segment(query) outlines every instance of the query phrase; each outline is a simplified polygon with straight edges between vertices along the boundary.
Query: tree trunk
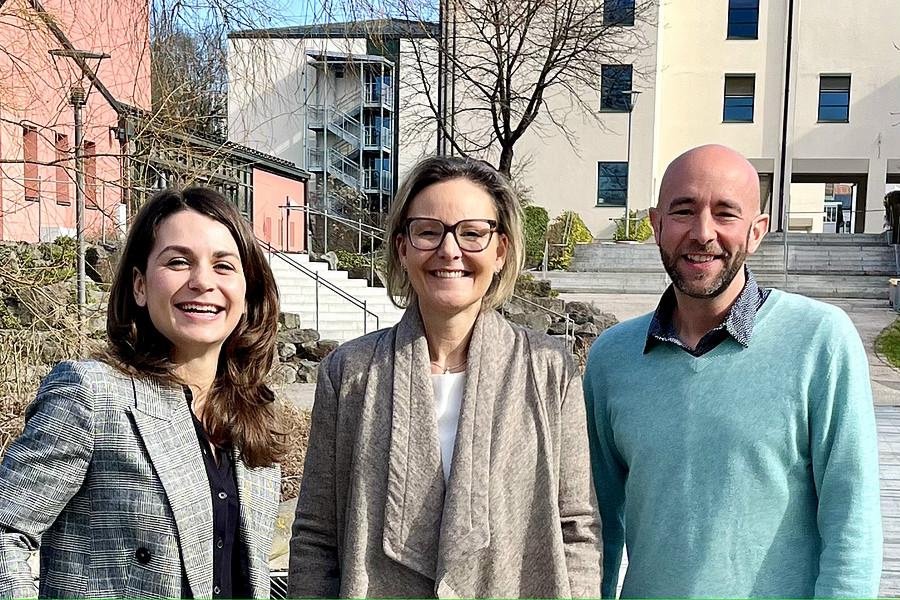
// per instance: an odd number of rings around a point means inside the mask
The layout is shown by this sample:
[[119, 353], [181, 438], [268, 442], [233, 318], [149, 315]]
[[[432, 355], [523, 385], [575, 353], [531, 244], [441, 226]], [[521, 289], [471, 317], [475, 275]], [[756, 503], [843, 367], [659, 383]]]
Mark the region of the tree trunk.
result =
[[514, 149], [512, 145], [507, 146], [503, 146], [501, 152], [498, 167], [498, 171], [499, 171], [508, 178], [510, 178], [511, 167], [514, 154]]

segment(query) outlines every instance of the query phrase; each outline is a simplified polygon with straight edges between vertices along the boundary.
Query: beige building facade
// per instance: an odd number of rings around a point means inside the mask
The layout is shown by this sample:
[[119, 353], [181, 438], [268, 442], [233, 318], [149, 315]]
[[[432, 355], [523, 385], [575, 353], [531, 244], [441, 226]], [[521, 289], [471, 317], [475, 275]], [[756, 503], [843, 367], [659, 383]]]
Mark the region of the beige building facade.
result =
[[[881, 232], [884, 192], [900, 183], [900, 78], [900, 4], [895, 0], [833, 3], [810, 0], [662, 0], [631, 27], [640, 28], [647, 45], [604, 66], [602, 81], [579, 93], [596, 99], [596, 113], [584, 114], [571, 100], [559, 95], [549, 100], [549, 109], [566, 113], [575, 139], [566, 138], [542, 116], [517, 145], [515, 173], [536, 204], [546, 207], [552, 216], [569, 209], [579, 213], [597, 238], [610, 239], [627, 203], [632, 210], [653, 207], [666, 165], [684, 150], [700, 144], [719, 143], [733, 147], [747, 156], [760, 173], [762, 186], [761, 209], [771, 215], [772, 230], [808, 231]], [[288, 126], [288, 115], [299, 114], [311, 92], [296, 83], [287, 105], [269, 106], [270, 97], [249, 85], [231, 86], [230, 104], [231, 127], [241, 142], [305, 165], [297, 147], [306, 129], [299, 121]], [[404, 132], [403, 123], [420, 103], [404, 84], [400, 68], [398, 101], [396, 176], [400, 177], [419, 156], [436, 151], [435, 134], [419, 126], [417, 139]], [[297, 72], [295, 60], [308, 52], [285, 40], [273, 42], [292, 46], [279, 51], [286, 81]], [[400, 40], [405, 48], [434, 42], [425, 36]], [[242, 42], [233, 39], [232, 51], [237, 57]], [[628, 0], [605, 0], [627, 6]]]

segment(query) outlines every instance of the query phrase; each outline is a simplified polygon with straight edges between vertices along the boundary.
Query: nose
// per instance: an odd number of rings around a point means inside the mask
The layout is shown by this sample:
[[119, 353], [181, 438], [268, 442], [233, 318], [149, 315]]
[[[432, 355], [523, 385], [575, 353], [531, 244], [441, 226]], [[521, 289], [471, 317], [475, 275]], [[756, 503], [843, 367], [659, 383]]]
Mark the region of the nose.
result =
[[196, 291], [206, 291], [212, 289], [213, 285], [213, 276], [212, 267], [204, 265], [197, 265], [191, 268], [190, 278], [188, 282], [189, 288]]
[[713, 218], [710, 212], [705, 210], [697, 213], [693, 220], [691, 231], [691, 236], [693, 240], [705, 246], [716, 239], [716, 235]]
[[447, 231], [444, 236], [437, 250], [438, 256], [443, 259], [453, 259], [461, 257], [462, 252], [452, 231]]

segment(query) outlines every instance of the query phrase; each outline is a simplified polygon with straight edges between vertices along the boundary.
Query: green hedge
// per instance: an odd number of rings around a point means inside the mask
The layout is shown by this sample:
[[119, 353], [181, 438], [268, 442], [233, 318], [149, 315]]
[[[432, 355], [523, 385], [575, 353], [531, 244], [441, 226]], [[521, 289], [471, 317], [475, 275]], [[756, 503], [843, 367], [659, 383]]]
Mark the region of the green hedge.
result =
[[548, 230], [548, 240], [551, 245], [550, 258], [547, 265], [553, 270], [566, 270], [570, 267], [574, 254], [575, 243], [588, 243], [593, 241], [593, 236], [579, 215], [573, 211], [566, 211], [557, 217], [550, 226]]
[[616, 219], [616, 230], [614, 234], [613, 239], [617, 241], [632, 241], [643, 242], [650, 238], [653, 234], [649, 216], [645, 216], [639, 220], [636, 221], [639, 215], [638, 211], [630, 211], [631, 225], [628, 236], [625, 235], [625, 219]]
[[524, 208], [525, 222], [525, 242], [526, 268], [530, 268], [535, 267], [541, 264], [543, 257], [549, 222], [549, 217], [547, 211], [542, 207], [530, 205]]

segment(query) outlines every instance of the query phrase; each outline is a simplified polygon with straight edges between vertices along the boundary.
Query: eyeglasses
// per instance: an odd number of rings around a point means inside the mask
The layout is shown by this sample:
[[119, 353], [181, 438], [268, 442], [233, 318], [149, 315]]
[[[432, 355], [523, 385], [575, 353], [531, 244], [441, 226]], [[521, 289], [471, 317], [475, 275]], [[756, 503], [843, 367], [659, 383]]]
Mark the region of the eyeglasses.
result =
[[460, 221], [452, 225], [448, 225], [439, 220], [430, 218], [411, 218], [406, 221], [406, 231], [407, 237], [414, 248], [425, 251], [434, 250], [440, 247], [448, 233], [452, 233], [457, 244], [461, 250], [468, 252], [481, 252], [489, 245], [493, 232], [497, 231], [497, 221], [488, 219], [469, 219]]

